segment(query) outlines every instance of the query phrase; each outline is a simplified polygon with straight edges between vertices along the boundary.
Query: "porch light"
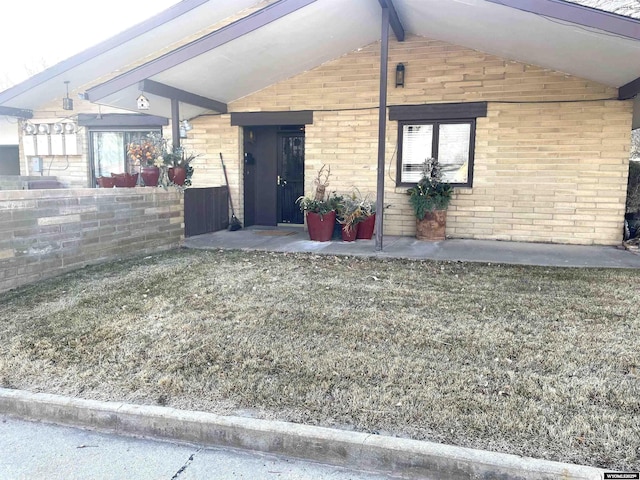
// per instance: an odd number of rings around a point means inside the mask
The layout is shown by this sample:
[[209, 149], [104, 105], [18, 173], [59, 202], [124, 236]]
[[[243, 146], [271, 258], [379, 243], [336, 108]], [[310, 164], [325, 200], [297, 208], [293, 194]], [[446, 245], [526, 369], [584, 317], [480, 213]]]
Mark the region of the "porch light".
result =
[[180, 138], [187, 138], [187, 132], [192, 130], [193, 128], [191, 124], [185, 119], [180, 122], [180, 129], [179, 127]]
[[396, 67], [396, 71], [395, 84], [396, 88], [399, 87], [403, 87], [404, 89], [405, 81], [405, 67], [402, 63], [398, 63]]
[[63, 98], [63, 109], [66, 110], [73, 110], [73, 101], [69, 96], [69, 85], [70, 81], [64, 81], [64, 82], [66, 86], [66, 97]]

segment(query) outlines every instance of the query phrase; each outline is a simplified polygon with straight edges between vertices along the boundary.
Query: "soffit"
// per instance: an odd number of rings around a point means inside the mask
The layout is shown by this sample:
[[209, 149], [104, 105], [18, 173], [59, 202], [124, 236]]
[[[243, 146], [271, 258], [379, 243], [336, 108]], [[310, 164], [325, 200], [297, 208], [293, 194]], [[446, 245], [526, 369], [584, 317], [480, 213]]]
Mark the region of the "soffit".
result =
[[[189, 60], [150, 77], [151, 80], [219, 101], [227, 103], [238, 99], [339, 57], [379, 39], [381, 16], [379, 5], [372, 5], [371, 0], [320, 0], [238, 38]], [[125, 109], [132, 109], [140, 92], [137, 85], [133, 85], [114, 94], [101, 99], [99, 103]], [[151, 104], [148, 114], [167, 115], [170, 110], [170, 101], [145, 93]], [[180, 105], [181, 118], [191, 118], [207, 110], [185, 104]]]
[[[160, 46], [172, 45], [233, 15], [244, 9], [257, 4], [259, 0], [218, 0], [206, 2], [195, 0], [181, 2], [154, 17], [68, 59], [3, 92], [0, 92], [0, 105], [34, 109], [65, 95], [65, 80], [69, 81], [72, 90], [91, 83], [102, 77], [111, 77], [124, 67], [156, 53]], [[153, 20], [169, 16], [174, 12], [183, 12], [165, 23]], [[144, 31], [139, 34], [128, 34], [135, 31]], [[146, 23], [153, 24], [147, 28], [143, 28]], [[189, 4], [197, 5], [188, 10]]]
[[640, 76], [640, 41], [621, 37], [609, 33], [482, 0], [395, 0], [395, 6], [406, 30], [415, 34], [467, 47], [504, 58], [555, 70], [614, 87], [619, 87]]

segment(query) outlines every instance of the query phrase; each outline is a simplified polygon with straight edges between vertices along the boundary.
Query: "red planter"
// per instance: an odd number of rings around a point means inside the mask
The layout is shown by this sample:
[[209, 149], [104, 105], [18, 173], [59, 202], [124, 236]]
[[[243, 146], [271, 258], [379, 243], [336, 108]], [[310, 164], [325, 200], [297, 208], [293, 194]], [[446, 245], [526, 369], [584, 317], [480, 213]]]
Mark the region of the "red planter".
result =
[[375, 228], [375, 213], [358, 224], [357, 239], [371, 239], [373, 235]]
[[180, 185], [180, 186], [184, 185], [186, 178], [186, 168], [182, 167], [170, 167], [168, 170], [168, 177], [170, 181], [176, 185]]
[[115, 179], [112, 177], [99, 177], [96, 179], [97, 183], [100, 188], [113, 188], [115, 185]]
[[146, 166], [141, 168], [141, 175], [145, 186], [154, 187], [158, 186], [158, 182], [160, 175], [160, 169], [155, 166]]
[[116, 174], [112, 172], [111, 176], [113, 177], [114, 181], [116, 187], [126, 187], [130, 188], [136, 186], [138, 178], [138, 173], [133, 174], [123, 173]]
[[359, 227], [360, 223], [353, 225], [351, 229], [347, 230], [343, 226], [341, 229], [342, 240], [346, 242], [351, 242], [356, 240], [359, 229]]
[[336, 211], [332, 211], [323, 215], [311, 212], [307, 212], [307, 223], [310, 239], [314, 241], [326, 242], [331, 240], [333, 232], [334, 225], [336, 221]]

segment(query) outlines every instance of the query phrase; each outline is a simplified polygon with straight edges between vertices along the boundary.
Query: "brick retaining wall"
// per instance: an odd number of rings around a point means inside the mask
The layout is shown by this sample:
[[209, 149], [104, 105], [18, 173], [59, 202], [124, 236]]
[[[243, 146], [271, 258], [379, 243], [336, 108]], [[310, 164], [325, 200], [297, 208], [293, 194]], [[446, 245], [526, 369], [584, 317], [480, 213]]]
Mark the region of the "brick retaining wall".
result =
[[86, 265], [142, 253], [146, 253], [178, 247], [183, 237], [184, 228], [183, 195], [176, 191], [141, 187], [129, 189], [81, 189], [14, 191], [0, 191], [0, 292], [75, 269]]

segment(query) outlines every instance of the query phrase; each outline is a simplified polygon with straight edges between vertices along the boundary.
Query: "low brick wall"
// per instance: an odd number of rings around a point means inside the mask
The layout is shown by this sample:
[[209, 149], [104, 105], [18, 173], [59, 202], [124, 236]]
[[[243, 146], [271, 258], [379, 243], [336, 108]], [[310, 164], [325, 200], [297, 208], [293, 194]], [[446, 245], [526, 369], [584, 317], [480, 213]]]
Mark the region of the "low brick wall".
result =
[[177, 247], [184, 237], [183, 196], [178, 191], [139, 187], [128, 189], [80, 189], [13, 191], [0, 191], [0, 292], [90, 264], [143, 253], [147, 253]]

